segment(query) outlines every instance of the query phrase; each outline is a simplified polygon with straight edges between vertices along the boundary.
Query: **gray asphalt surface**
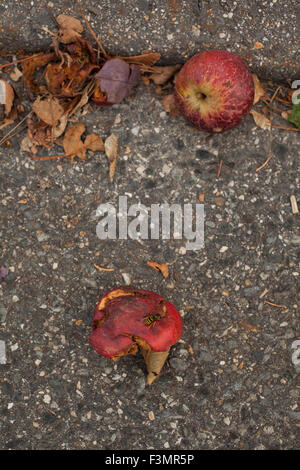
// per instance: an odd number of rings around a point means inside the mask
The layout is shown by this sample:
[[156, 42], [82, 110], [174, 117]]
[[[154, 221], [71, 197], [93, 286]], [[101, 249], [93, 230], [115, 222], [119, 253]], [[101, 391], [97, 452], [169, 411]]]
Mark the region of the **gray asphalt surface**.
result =
[[[195, 130], [181, 117], [170, 119], [153, 88], [140, 85], [135, 95], [120, 104], [100, 109], [95, 107], [82, 119], [88, 130], [104, 138], [114, 132], [119, 138], [118, 162], [114, 182], [109, 183], [107, 159], [103, 153], [89, 153], [86, 161], [33, 161], [19, 151], [22, 133], [11, 139], [12, 147], [0, 147], [0, 233], [1, 239], [0, 264], [10, 269], [0, 285], [0, 449], [299, 449], [299, 367], [292, 360], [293, 344], [300, 339], [299, 318], [300, 218], [291, 211], [290, 196], [294, 194], [300, 207], [299, 172], [299, 137], [297, 133], [273, 129], [271, 133], [256, 127], [250, 115], [240, 126], [226, 133], [212, 136]], [[241, 8], [241, 2], [151, 1], [138, 0], [113, 2], [88, 0], [82, 5], [92, 26], [110, 53], [132, 55], [147, 49], [162, 52], [161, 63], [180, 63], [203, 47], [225, 48], [241, 54], [258, 76], [270, 79], [300, 79], [296, 29], [299, 7], [296, 1], [250, 1]], [[123, 357], [116, 364], [96, 354], [88, 342], [93, 310], [101, 295], [112, 288], [124, 283], [124, 272], [131, 286], [155, 291], [176, 305], [183, 318], [184, 329], [181, 341], [174, 346], [158, 382], [145, 388], [145, 367], [141, 355]], [[205, 194], [205, 246], [201, 251], [185, 251], [183, 240], [102, 241], [97, 238], [95, 210], [100, 203], [109, 202], [117, 206], [119, 195], [128, 195], [129, 203], [199, 203], [199, 193]], [[51, 14], [68, 13], [80, 18], [74, 1], [0, 2], [1, 14], [0, 46], [2, 50], [36, 50], [47, 47], [49, 40], [41, 26], [54, 29]], [[170, 277], [166, 279], [145, 264], [150, 260], [170, 263]], [[273, 157], [263, 170], [255, 172], [270, 152]], [[99, 272], [93, 264], [114, 268], [114, 272]], [[221, 176], [216, 178], [220, 157], [224, 160]], [[263, 48], [255, 49], [254, 42], [262, 42]], [[25, 109], [30, 109], [23, 89]]]

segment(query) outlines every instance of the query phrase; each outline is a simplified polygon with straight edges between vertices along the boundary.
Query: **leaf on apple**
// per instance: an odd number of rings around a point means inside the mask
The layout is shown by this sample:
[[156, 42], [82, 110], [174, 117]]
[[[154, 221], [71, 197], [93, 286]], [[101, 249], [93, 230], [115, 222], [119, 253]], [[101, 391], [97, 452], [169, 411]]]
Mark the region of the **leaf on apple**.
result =
[[266, 96], [266, 91], [264, 87], [261, 83], [257, 75], [256, 74], [252, 74], [252, 78], [253, 78], [255, 92], [253, 104], [255, 105], [261, 98]]
[[80, 21], [72, 16], [61, 14], [57, 16], [56, 21], [59, 26], [59, 32], [58, 34], [60, 42], [66, 44], [70, 44], [71, 42], [75, 42], [80, 38], [82, 33], [84, 29]]
[[130, 65], [123, 60], [118, 58], [107, 60], [99, 72], [95, 76], [101, 92], [106, 94], [107, 102], [112, 104], [121, 102], [126, 97], [133, 93], [133, 88], [137, 85], [140, 78], [140, 74], [139, 67], [134, 64], [130, 64]]
[[50, 96], [45, 99], [37, 98], [33, 104], [32, 108], [34, 112], [38, 117], [40, 119], [44, 122], [54, 128], [58, 123], [58, 122], [65, 112], [63, 106], [61, 106], [58, 99]]
[[167, 83], [181, 67], [181, 66], [182, 65], [178, 64], [177, 65], [163, 66], [157, 66], [151, 67], [152, 72], [153, 71], [149, 77], [149, 79], [153, 81], [156, 85], [163, 85]]
[[288, 121], [295, 125], [296, 127], [300, 129], [300, 103], [296, 104], [294, 104], [293, 107], [292, 111], [289, 115], [288, 117]]
[[256, 125], [260, 128], [266, 130], [270, 130], [271, 128], [271, 121], [265, 116], [251, 109], [250, 114], [252, 114], [252, 115]]
[[106, 155], [109, 161], [110, 166], [109, 171], [109, 176], [110, 182], [112, 182], [114, 177], [116, 166], [117, 159], [118, 143], [118, 137], [114, 134], [112, 134], [108, 137], [107, 137], [104, 144], [105, 150]]
[[5, 113], [7, 117], [10, 113], [12, 109], [14, 98], [14, 91], [11, 85], [6, 81], [1, 79], [0, 82], [0, 104], [4, 105]]

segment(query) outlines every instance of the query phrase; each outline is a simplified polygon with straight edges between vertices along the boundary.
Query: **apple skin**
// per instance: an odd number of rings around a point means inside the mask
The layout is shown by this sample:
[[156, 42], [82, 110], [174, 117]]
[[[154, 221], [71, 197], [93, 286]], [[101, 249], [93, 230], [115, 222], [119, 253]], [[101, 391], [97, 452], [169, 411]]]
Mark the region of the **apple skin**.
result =
[[230, 52], [222, 50], [210, 50], [195, 55], [185, 63], [177, 75], [174, 90], [174, 94], [177, 106], [186, 119], [199, 129], [209, 132], [221, 132], [239, 125], [252, 108], [254, 97], [254, 85], [252, 76], [246, 64], [241, 58]]

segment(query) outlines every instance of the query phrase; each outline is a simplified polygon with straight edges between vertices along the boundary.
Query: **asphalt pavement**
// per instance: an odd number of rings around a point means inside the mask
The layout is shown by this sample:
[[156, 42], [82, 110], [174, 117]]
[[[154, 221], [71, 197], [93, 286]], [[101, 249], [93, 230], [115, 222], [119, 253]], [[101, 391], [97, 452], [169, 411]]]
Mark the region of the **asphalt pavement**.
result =
[[[101, 108], [94, 106], [81, 118], [90, 133], [95, 133], [104, 139], [113, 132], [119, 139], [118, 160], [113, 184], [108, 179], [108, 163], [104, 153], [88, 153], [86, 161], [53, 160], [35, 161], [19, 151], [22, 132], [11, 138], [10, 146], [0, 146], [0, 265], [9, 271], [0, 281], [0, 449], [176, 449], [299, 449], [300, 408], [299, 365], [295, 353], [300, 341], [299, 317], [300, 297], [300, 214], [293, 214], [290, 197], [294, 195], [300, 208], [299, 133], [275, 128], [270, 132], [257, 127], [250, 114], [239, 127], [222, 134], [209, 135], [192, 128], [182, 116], [170, 117], [154, 87], [141, 84], [134, 95], [117, 105]], [[161, 53], [160, 64], [181, 63], [203, 49], [223, 48], [241, 55], [260, 78], [278, 83], [299, 79], [299, 2], [291, 0], [237, 2], [233, 1], [210, 1], [82, 0], [81, 5], [91, 26], [111, 54], [134, 55], [149, 50]], [[174, 304], [180, 312], [184, 326], [182, 338], [173, 348], [159, 379], [150, 388], [145, 385], [146, 370], [141, 354], [124, 357], [115, 363], [96, 354], [89, 344], [93, 310], [99, 298], [111, 288], [123, 284], [155, 291]], [[205, 211], [204, 247], [196, 251], [186, 250], [184, 240], [100, 240], [96, 233], [98, 205], [109, 202], [118, 208], [119, 196], [126, 195], [130, 204], [176, 203], [180, 205], [203, 202]], [[1, 64], [9, 59], [2, 54], [47, 50], [51, 39], [45, 29], [55, 30], [55, 17], [62, 12], [82, 19], [75, 1], [0, 1], [0, 36]], [[169, 278], [148, 266], [147, 261], [169, 264]], [[24, 89], [20, 89], [20, 98], [28, 112], [29, 102]], [[114, 269], [100, 272], [94, 265]], [[258, 172], [269, 154], [270, 161]], [[220, 158], [224, 163], [217, 178]], [[3, 71], [0, 78], [9, 79]]]

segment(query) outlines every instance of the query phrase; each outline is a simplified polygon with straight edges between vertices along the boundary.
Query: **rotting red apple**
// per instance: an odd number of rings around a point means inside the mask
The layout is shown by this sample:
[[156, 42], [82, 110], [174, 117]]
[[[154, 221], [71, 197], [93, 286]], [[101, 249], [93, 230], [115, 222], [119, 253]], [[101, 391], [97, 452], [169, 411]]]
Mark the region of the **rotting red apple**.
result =
[[89, 337], [90, 343], [98, 354], [116, 361], [119, 357], [129, 354], [135, 354], [140, 348], [147, 366], [148, 373], [147, 384], [153, 383], [158, 376], [168, 356], [170, 347], [180, 339], [182, 332], [182, 321], [180, 315], [174, 305], [164, 299], [156, 293], [146, 290], [121, 287], [113, 290], [104, 295], [98, 303], [93, 315], [93, 329]]
[[224, 50], [208, 50], [194, 56], [185, 63], [177, 75], [174, 90], [174, 96], [179, 109], [188, 121], [201, 130], [209, 132], [221, 132], [239, 125], [251, 109], [254, 98], [254, 85], [252, 76], [246, 64], [239, 56]]

